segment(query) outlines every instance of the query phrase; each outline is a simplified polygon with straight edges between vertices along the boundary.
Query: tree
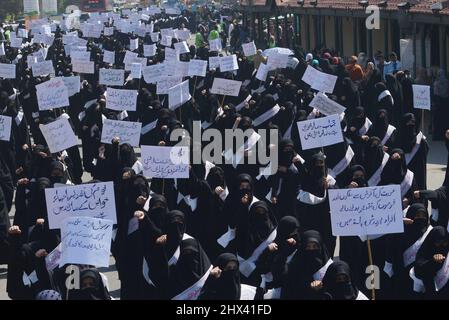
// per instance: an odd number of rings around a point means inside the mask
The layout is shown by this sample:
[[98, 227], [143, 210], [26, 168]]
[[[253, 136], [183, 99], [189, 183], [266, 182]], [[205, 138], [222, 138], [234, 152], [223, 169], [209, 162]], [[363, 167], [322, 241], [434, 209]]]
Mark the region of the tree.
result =
[[1, 0], [0, 11], [0, 22], [1, 22], [5, 21], [7, 17], [21, 15], [23, 11], [23, 4], [21, 0]]

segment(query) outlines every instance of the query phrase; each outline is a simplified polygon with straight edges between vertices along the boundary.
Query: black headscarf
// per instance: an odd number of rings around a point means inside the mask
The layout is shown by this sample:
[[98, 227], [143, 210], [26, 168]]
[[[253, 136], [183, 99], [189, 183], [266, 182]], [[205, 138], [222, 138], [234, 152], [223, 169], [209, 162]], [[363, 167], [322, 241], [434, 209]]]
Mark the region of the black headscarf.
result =
[[186, 229], [186, 226], [184, 213], [178, 210], [173, 210], [168, 213], [166, 228], [167, 240], [165, 247], [166, 247], [167, 258], [170, 259], [173, 254], [181, 242]]
[[[214, 277], [210, 276], [202, 291], [201, 295], [199, 299], [208, 300], [240, 300], [241, 288], [239, 266], [238, 258], [233, 253], [224, 253], [218, 256], [214, 265], [219, 267], [222, 271], [220, 276], [218, 279]], [[236, 269], [223, 271], [230, 262], [235, 262], [236, 266]]]
[[84, 279], [90, 278], [94, 279], [93, 287], [89, 287], [76, 290], [71, 295], [71, 300], [111, 300], [110, 294], [104, 284], [101, 276], [98, 270], [92, 269], [88, 269], [82, 271], [80, 275], [80, 283], [81, 285]]
[[263, 201], [257, 201], [252, 205], [248, 215], [248, 224], [246, 229], [241, 225], [237, 225], [237, 250], [239, 255], [244, 258], [248, 258], [259, 245], [268, 238], [268, 237], [275, 228], [275, 221], [272, 213], [267, 204]]
[[225, 176], [224, 170], [220, 167], [216, 166], [212, 168], [211, 168], [206, 178], [206, 180], [211, 189], [211, 190], [215, 190], [216, 187], [220, 186], [224, 188], [226, 187]]
[[[354, 165], [349, 168], [349, 176], [350, 182], [353, 181], [357, 183], [359, 187], [367, 187], [366, 174], [366, 172], [363, 166], [359, 165]], [[353, 179], [354, 172], [361, 171], [362, 171], [363, 173], [363, 177], [358, 177], [355, 179]]]
[[[166, 198], [162, 195], [158, 194], [154, 194], [151, 198], [149, 204], [149, 208], [148, 213], [149, 217], [154, 224], [160, 229], [164, 228], [164, 226], [168, 217], [168, 211], [167, 202]], [[158, 204], [157, 208], [156, 204]]]
[[[358, 295], [358, 290], [355, 284], [352, 283], [351, 278], [351, 274], [349, 266], [346, 262], [342, 261], [336, 261], [329, 266], [323, 279], [323, 290], [327, 299], [336, 300], [355, 300]], [[342, 282], [337, 282], [337, 275], [343, 275], [346, 277], [346, 281]]]
[[381, 165], [384, 155], [383, 147], [380, 139], [376, 136], [374, 136], [369, 138], [365, 145], [364, 150], [364, 159], [363, 161], [366, 172], [366, 178], [370, 178], [379, 167]]
[[295, 155], [294, 144], [293, 140], [289, 139], [284, 139], [280, 141], [279, 146], [279, 160], [278, 162], [280, 166], [290, 167], [292, 163], [293, 159]]
[[[327, 176], [327, 168], [325, 160], [326, 158], [324, 154], [320, 152], [320, 153], [315, 154], [309, 159], [311, 160], [306, 161], [305, 166], [306, 170], [302, 185], [301, 184], [301, 189], [307, 192], [309, 192], [319, 197], [323, 197], [325, 193], [324, 184], [324, 180]], [[316, 161], [324, 161], [324, 166], [320, 166], [316, 165]]]
[[[406, 224], [404, 227], [404, 233], [406, 241], [405, 246], [407, 248], [417, 241], [426, 231], [428, 227], [429, 223], [428, 212], [426, 207], [421, 203], [413, 203], [409, 208], [407, 212], [406, 217], [414, 221], [411, 225]], [[415, 218], [418, 212], [424, 213], [425, 218]]]
[[378, 137], [382, 139], [385, 135], [387, 131], [389, 124], [389, 120], [387, 110], [383, 109], [379, 109], [376, 113], [375, 117], [373, 120], [373, 124], [371, 128], [370, 129], [369, 135]]
[[188, 239], [181, 242], [180, 249], [180, 255], [177, 263], [170, 275], [170, 288], [172, 290], [172, 296], [175, 296], [191, 286], [199, 280], [207, 271], [211, 265], [209, 259], [203, 250], [197, 239]]
[[[398, 133], [398, 139], [396, 145], [402, 149], [405, 153], [409, 153], [413, 148], [416, 143], [417, 138], [416, 137], [417, 134], [416, 129], [416, 120], [414, 114], [408, 113], [402, 116]], [[408, 125], [406, 124], [412, 122]]]
[[391, 155], [396, 153], [400, 154], [400, 159], [394, 160], [392, 159], [392, 155], [387, 162], [381, 174], [381, 180], [379, 185], [397, 184], [401, 184], [404, 178], [407, 173], [407, 168], [404, 151], [400, 149], [394, 149], [391, 151]]

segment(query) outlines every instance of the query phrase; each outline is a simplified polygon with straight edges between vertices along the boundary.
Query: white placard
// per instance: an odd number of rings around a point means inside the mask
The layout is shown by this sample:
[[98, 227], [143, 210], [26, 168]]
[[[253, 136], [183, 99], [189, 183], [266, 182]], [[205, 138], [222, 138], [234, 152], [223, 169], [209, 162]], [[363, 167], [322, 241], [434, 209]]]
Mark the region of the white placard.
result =
[[211, 89], [210, 90], [211, 93], [229, 96], [238, 96], [239, 94], [242, 83], [241, 81], [230, 80], [221, 78], [214, 78], [214, 81]]
[[6, 54], [5, 51], [4, 46], [4, 42], [1, 42], [0, 45], [0, 56], [4, 56]]
[[303, 75], [302, 80], [308, 84], [313, 88], [321, 92], [332, 93], [334, 89], [337, 80], [337, 76], [332, 75], [321, 72], [317, 70], [309, 65], [306, 69], [305, 73]]
[[113, 51], [104, 50], [103, 58], [103, 62], [111, 64], [115, 64], [115, 52]]
[[72, 64], [72, 68], [73, 72], [75, 72], [85, 74], [94, 74], [95, 68], [95, 64], [93, 61], [85, 62], [87, 61], [80, 62], [82, 61], [73, 61]]
[[335, 114], [327, 117], [308, 120], [297, 122], [302, 148], [304, 150], [331, 145], [342, 142], [343, 138], [342, 133], [339, 116]]
[[0, 78], [7, 79], [15, 79], [16, 77], [16, 65], [14, 64], [10, 64], [0, 63]]
[[80, 185], [45, 189], [45, 195], [50, 229], [59, 229], [66, 218], [71, 217], [89, 217], [112, 220], [116, 224], [116, 213], [114, 187], [113, 182], [98, 182], [100, 183], [84, 184]]
[[109, 267], [109, 261], [113, 224], [112, 220], [99, 219], [87, 217], [69, 217], [61, 224], [61, 239], [62, 249], [60, 263], [60, 268], [66, 264], [78, 264], [91, 265], [97, 267]]
[[204, 77], [206, 76], [207, 68], [207, 62], [208, 61], [195, 59], [196, 60], [190, 60], [189, 65], [188, 72], [188, 76], [197, 76]]
[[147, 57], [152, 57], [156, 55], [157, 48], [158, 47], [154, 44], [150, 45], [144, 45], [144, 56]]
[[268, 74], [269, 70], [268, 66], [265, 64], [261, 63], [259, 66], [259, 67], [256, 74], [256, 79], [257, 79], [261, 81], [265, 82]]
[[154, 42], [158, 42], [159, 40], [159, 32], [153, 32], [151, 33], [150, 34], [151, 40]]
[[320, 93], [316, 94], [312, 101], [310, 102], [309, 106], [314, 108], [318, 110], [321, 113], [325, 115], [329, 115], [336, 114], [340, 115], [341, 113], [345, 112], [345, 107], [342, 106], [325, 95], [323, 93], [319, 92]]
[[175, 49], [178, 54], [190, 53], [190, 51], [186, 41], [181, 41], [183, 42], [178, 42], [174, 44]]
[[0, 140], [3, 141], [9, 141], [10, 139], [11, 131], [12, 117], [0, 115]]
[[119, 111], [125, 110], [130, 111], [136, 111], [137, 95], [138, 94], [137, 90], [131, 90], [121, 89], [107, 88], [106, 103], [106, 108]]
[[283, 69], [281, 68], [286, 68], [287, 66], [289, 56], [288, 55], [280, 54], [274, 54], [269, 56], [267, 62], [267, 66], [269, 69], [270, 70], [274, 70], [278, 68]]
[[163, 75], [166, 74], [165, 69], [166, 68], [165, 64], [155, 64], [157, 65], [152, 65], [144, 67], [142, 70], [142, 72], [145, 82], [149, 84], [158, 82]]
[[67, 118], [61, 117], [56, 120], [46, 125], [40, 124], [39, 127], [49, 147], [51, 153], [56, 153], [77, 145], [77, 138], [74, 133]]
[[212, 69], [216, 69], [220, 67], [220, 58], [222, 57], [209, 57], [209, 70]]
[[21, 48], [22, 46], [23, 39], [21, 38], [11, 38], [10, 41], [10, 46], [13, 48]]
[[111, 144], [112, 138], [116, 137], [120, 138], [120, 144], [128, 143], [134, 147], [138, 147], [139, 145], [140, 136], [142, 123], [138, 122], [121, 121], [115, 120], [105, 119], [103, 123], [102, 133], [101, 138], [101, 142], [104, 143]]
[[142, 64], [138, 63], [133, 63], [131, 64], [130, 73], [130, 77], [134, 79], [140, 79], [142, 76]]
[[168, 94], [169, 89], [174, 86], [182, 82], [182, 78], [177, 76], [165, 76], [167, 77], [162, 77], [158, 80], [157, 85], [157, 90], [156, 94], [160, 95], [161, 94]]
[[419, 109], [431, 110], [431, 103], [430, 86], [426, 85], [414, 85], [416, 84], [412, 85], [413, 89], [413, 98], [414, 108]]
[[138, 58], [138, 53], [135, 53], [130, 51], [126, 51], [125, 54], [124, 61], [123, 59], [124, 64], [126, 64], [134, 62], [134, 59], [137, 58]]
[[53, 66], [53, 64], [51, 60], [45, 60], [47, 61], [40, 62], [33, 64], [32, 69], [33, 77], [36, 77], [44, 75], [54, 74], [55, 72]]
[[166, 47], [171, 47], [172, 43], [172, 37], [167, 35], [163, 35], [161, 39], [161, 40], [160, 44]]
[[100, 68], [99, 84], [103, 85], [112, 86], [123, 86], [124, 82], [125, 71], [122, 69], [110, 69]]
[[70, 55], [72, 62], [75, 61], [86, 62], [90, 61], [91, 52], [87, 51], [73, 51], [72, 52], [73, 48], [71, 48]]
[[61, 77], [61, 78], [63, 81], [65, 86], [67, 87], [68, 95], [70, 97], [80, 92], [80, 76], [72, 76], [68, 77]]
[[139, 39], [137, 38], [135, 39], [130, 39], [130, 50], [133, 51], [138, 49], [139, 47]]
[[402, 233], [404, 229], [403, 224], [402, 202], [400, 186], [398, 185], [383, 186], [362, 188], [336, 189], [328, 189], [331, 215], [332, 230], [333, 236], [355, 236], [378, 235], [394, 233]]
[[114, 28], [112, 27], [104, 27], [103, 31], [105, 36], [112, 36], [114, 33]]
[[239, 69], [239, 68], [236, 55], [235, 54], [233, 55], [221, 57], [220, 62], [220, 70], [221, 72], [234, 71]]
[[38, 105], [40, 110], [48, 110], [61, 107], [69, 106], [68, 91], [67, 87], [65, 86], [64, 81], [60, 78], [54, 78], [50, 80], [40, 84], [36, 86]]
[[165, 50], [165, 61], [179, 61], [179, 55], [175, 49], [173, 49], [166, 47]]
[[189, 178], [189, 152], [188, 147], [171, 147], [149, 146], [141, 146], [143, 169], [144, 175], [148, 177], [163, 178]]
[[222, 43], [220, 38], [212, 40], [209, 41], [209, 47], [210, 47], [209, 51], [213, 52], [216, 51], [218, 52], [222, 50]]
[[176, 109], [191, 99], [191, 96], [189, 90], [189, 80], [185, 81], [172, 87], [168, 90], [169, 102], [169, 107], [172, 111]]
[[245, 56], [247, 57], [251, 56], [256, 55], [257, 49], [255, 45], [254, 41], [251, 42], [242, 44], [243, 51]]

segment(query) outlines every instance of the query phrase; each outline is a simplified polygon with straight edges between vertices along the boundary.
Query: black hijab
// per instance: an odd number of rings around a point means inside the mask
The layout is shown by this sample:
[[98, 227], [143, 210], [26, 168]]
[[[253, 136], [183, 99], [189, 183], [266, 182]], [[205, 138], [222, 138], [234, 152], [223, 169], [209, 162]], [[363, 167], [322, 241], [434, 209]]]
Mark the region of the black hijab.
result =
[[381, 180], [379, 185], [397, 184], [401, 184], [404, 178], [407, 173], [407, 168], [404, 151], [400, 149], [394, 149], [391, 151], [391, 155], [396, 153], [400, 154], [400, 159], [394, 160], [392, 159], [392, 155], [387, 162], [381, 174]]
[[[325, 160], [326, 158], [323, 153], [319, 152], [319, 153], [313, 155], [305, 164], [305, 169], [306, 169], [303, 181], [301, 187], [302, 190], [309, 192], [319, 197], [323, 197], [325, 193], [324, 185], [324, 181], [327, 176], [327, 168]], [[318, 161], [324, 161], [324, 166], [318, 165], [315, 163]]]
[[92, 269], [88, 269], [82, 271], [80, 275], [80, 283], [82, 284], [83, 280], [91, 277], [94, 281], [93, 286], [73, 291], [73, 293], [70, 300], [111, 300], [110, 294], [104, 284], [101, 276], [98, 270]]
[[416, 126], [416, 119], [413, 113], [407, 113], [402, 116], [398, 133], [398, 139], [396, 145], [402, 149], [405, 153], [409, 153], [413, 148], [416, 143], [417, 138], [416, 137], [417, 133]]
[[370, 178], [379, 167], [381, 165], [384, 155], [383, 147], [380, 139], [376, 136], [371, 136], [366, 143], [363, 151], [364, 159], [363, 161], [366, 172], [366, 178]]
[[375, 117], [373, 120], [373, 124], [371, 128], [370, 129], [369, 135], [378, 137], [382, 139], [385, 135], [387, 131], [389, 124], [388, 112], [384, 109], [379, 109], [376, 113]]
[[256, 201], [251, 207], [248, 216], [248, 224], [246, 230], [242, 225], [237, 226], [237, 250], [239, 255], [244, 258], [248, 258], [259, 245], [268, 238], [268, 237], [275, 228], [275, 219], [273, 214], [266, 203], [263, 201]]
[[[358, 290], [355, 284], [352, 283], [351, 278], [351, 274], [349, 266], [346, 262], [342, 261], [336, 261], [329, 266], [323, 279], [323, 290], [325, 293], [325, 298], [332, 300], [356, 300], [358, 294]], [[342, 282], [337, 282], [337, 276], [342, 275], [346, 276], [346, 281]]]
[[[428, 212], [426, 207], [421, 203], [413, 203], [409, 208], [407, 212], [406, 217], [414, 221], [412, 224], [408, 225], [408, 224], [404, 225], [404, 235], [406, 240], [405, 247], [406, 250], [409, 247], [419, 239], [426, 231], [428, 227], [429, 223]], [[419, 212], [424, 213], [425, 218], [415, 218]]]
[[203, 277], [210, 267], [211, 265], [209, 259], [203, 250], [197, 239], [188, 239], [181, 242], [180, 249], [180, 255], [178, 261], [170, 275], [170, 288], [172, 291], [172, 297], [182, 292], [186, 289], [190, 287]]
[[[219, 267], [221, 271], [221, 276], [217, 278], [210, 276], [201, 293], [200, 300], [240, 300], [241, 288], [239, 266], [238, 258], [233, 253], [223, 253], [216, 258], [215, 266]], [[226, 266], [231, 262], [235, 262], [237, 268], [225, 271]]]
[[173, 254], [182, 241], [183, 236], [185, 232], [186, 228], [185, 218], [184, 213], [178, 210], [173, 210], [168, 213], [167, 220], [166, 228], [167, 240], [165, 247], [166, 247], [167, 258], [170, 259]]

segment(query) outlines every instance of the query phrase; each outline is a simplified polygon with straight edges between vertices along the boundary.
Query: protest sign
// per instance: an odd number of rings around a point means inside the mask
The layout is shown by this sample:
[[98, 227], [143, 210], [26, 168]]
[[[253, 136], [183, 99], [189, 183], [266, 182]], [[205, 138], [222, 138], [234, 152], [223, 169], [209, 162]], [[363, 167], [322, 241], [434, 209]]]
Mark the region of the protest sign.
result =
[[55, 72], [53, 66], [53, 64], [51, 60], [48, 60], [44, 61], [33, 64], [32, 69], [33, 77], [38, 77], [43, 75], [54, 74]]
[[333, 236], [352, 236], [375, 235], [403, 232], [403, 219], [401, 189], [399, 185], [389, 185], [384, 186], [361, 188], [337, 189], [328, 189], [331, 215], [332, 229]]
[[188, 76], [197, 76], [204, 77], [206, 76], [207, 66], [207, 62], [208, 61], [195, 59], [196, 60], [190, 60], [189, 65], [188, 72]]
[[60, 118], [50, 123], [44, 125], [40, 123], [39, 127], [46, 141], [48, 146], [51, 153], [56, 153], [77, 145], [78, 140], [73, 131], [67, 118], [63, 117]]
[[165, 76], [167, 77], [162, 77], [158, 80], [156, 94], [168, 94], [169, 89], [174, 86], [182, 82], [182, 78], [177, 76]]
[[191, 99], [191, 96], [189, 92], [189, 80], [187, 80], [183, 82], [170, 88], [169, 88], [168, 92], [169, 100], [169, 107], [172, 111], [176, 109]]
[[265, 82], [268, 74], [269, 70], [268, 66], [265, 64], [261, 63], [259, 66], [259, 67], [256, 74], [256, 78], [261, 81]]
[[413, 102], [414, 108], [419, 109], [431, 110], [431, 103], [430, 86], [426, 85], [414, 85], [416, 84], [412, 85], [413, 89]]
[[143, 169], [144, 175], [148, 177], [163, 178], [189, 178], [189, 152], [188, 147], [179, 147], [141, 146]]
[[222, 57], [220, 59], [220, 71], [223, 72], [238, 70], [239, 68], [236, 55], [232, 55], [228, 56]]
[[80, 76], [72, 76], [68, 77], [60, 77], [64, 83], [67, 89], [68, 95], [70, 97], [80, 92]]
[[3, 141], [10, 141], [12, 119], [12, 117], [0, 115], [0, 140]]
[[137, 147], [139, 146], [140, 135], [141, 131], [142, 123], [138, 122], [121, 121], [115, 120], [105, 119], [103, 123], [102, 133], [101, 138], [101, 142], [104, 143], [111, 144], [112, 139], [116, 137], [120, 138], [120, 144], [128, 143], [132, 146]]
[[108, 69], [100, 68], [99, 84], [103, 85], [112, 86], [123, 86], [124, 82], [124, 76], [125, 71], [122, 69]]
[[274, 70], [280, 68], [280, 69], [288, 67], [287, 66], [287, 65], [289, 57], [288, 55], [280, 54], [274, 54], [269, 56], [267, 62], [267, 66], [269, 69], [270, 70]]
[[211, 89], [210, 90], [211, 93], [230, 96], [238, 96], [239, 94], [242, 83], [241, 81], [230, 80], [221, 78], [214, 78], [214, 81]]
[[218, 52], [222, 50], [222, 43], [220, 38], [217, 39], [211, 40], [210, 39], [209, 44], [210, 50], [208, 50], [212, 52], [214, 51]]
[[299, 131], [302, 148], [304, 150], [331, 145], [338, 143], [343, 141], [342, 131], [341, 129], [339, 116], [335, 114], [327, 117], [309, 120], [301, 121], [297, 122], [298, 130]]
[[83, 184], [75, 186], [71, 186], [45, 189], [45, 197], [46, 201], [49, 224], [50, 229], [59, 229], [66, 218], [71, 217], [91, 217], [111, 220], [115, 223], [117, 222], [116, 215], [115, 198], [113, 182], [101, 182], [99, 183]]
[[39, 110], [48, 110], [61, 107], [69, 106], [68, 90], [61, 78], [54, 78], [50, 80], [40, 84], [36, 86], [37, 99], [38, 103]]
[[115, 52], [113, 51], [104, 50], [103, 58], [103, 62], [111, 64], [115, 64]]
[[16, 65], [14, 64], [10, 64], [0, 63], [0, 78], [7, 79], [15, 79], [16, 77]]
[[61, 225], [61, 249], [60, 268], [66, 264], [80, 264], [91, 265], [97, 267], [108, 267], [112, 235], [113, 223], [111, 220], [99, 219], [88, 217], [68, 217]]
[[333, 100], [328, 98], [327, 96], [320, 92], [316, 94], [312, 101], [310, 102], [309, 106], [310, 106], [316, 109], [321, 113], [325, 115], [339, 114], [337, 115], [339, 115], [345, 111], [345, 107], [342, 106]]
[[143, 66], [142, 72], [145, 82], [149, 84], [152, 83], [157, 83], [162, 76], [167, 73], [165, 71], [166, 65], [164, 64], [159, 63], [159, 64], [152, 65], [144, 67]]
[[256, 55], [257, 49], [255, 45], [254, 41], [250, 41], [252, 42], [242, 44], [243, 51], [245, 56], [248, 57], [255, 55]]
[[186, 41], [182, 41], [174, 44], [175, 49], [178, 54], [190, 53], [190, 51]]
[[144, 56], [147, 57], [152, 57], [156, 55], [157, 46], [154, 44], [150, 45], [144, 45]]
[[95, 62], [91, 61], [76, 61], [76, 60], [72, 62], [72, 68], [73, 72], [75, 72], [85, 74], [94, 74], [95, 68]]
[[337, 76], [332, 75], [321, 72], [317, 70], [309, 65], [306, 69], [305, 73], [303, 75], [302, 80], [311, 86], [312, 88], [321, 92], [332, 93], [334, 89], [337, 80]]
[[209, 57], [209, 70], [212, 69], [216, 69], [220, 67], [220, 57]]
[[137, 90], [116, 89], [108, 87], [106, 95], [106, 108], [119, 111], [125, 110], [130, 111], [136, 111], [137, 96], [138, 94]]
[[142, 65], [139, 63], [132, 63], [131, 66], [130, 73], [130, 77], [133, 79], [140, 79], [142, 76]]

